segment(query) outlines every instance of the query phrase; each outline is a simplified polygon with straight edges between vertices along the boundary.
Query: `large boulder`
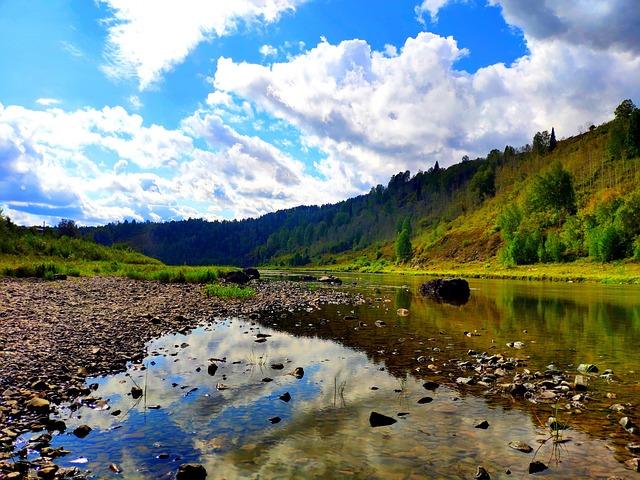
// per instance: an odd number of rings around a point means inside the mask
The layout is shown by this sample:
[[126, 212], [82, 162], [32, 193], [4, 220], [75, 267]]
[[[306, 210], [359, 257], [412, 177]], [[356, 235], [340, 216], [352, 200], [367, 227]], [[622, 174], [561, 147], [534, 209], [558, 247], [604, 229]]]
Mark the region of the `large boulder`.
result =
[[470, 289], [467, 281], [460, 278], [438, 278], [429, 281], [421, 285], [419, 290], [422, 295], [440, 302], [450, 303], [456, 305], [463, 305], [468, 301], [470, 294]]
[[250, 278], [250, 279], [254, 279], [258, 280], [260, 279], [260, 275], [259, 271], [255, 268], [245, 268], [242, 272]]
[[231, 271], [225, 274], [224, 279], [227, 282], [239, 284], [243, 284], [248, 283], [251, 279], [247, 274], [242, 271], [236, 270], [238, 271]]

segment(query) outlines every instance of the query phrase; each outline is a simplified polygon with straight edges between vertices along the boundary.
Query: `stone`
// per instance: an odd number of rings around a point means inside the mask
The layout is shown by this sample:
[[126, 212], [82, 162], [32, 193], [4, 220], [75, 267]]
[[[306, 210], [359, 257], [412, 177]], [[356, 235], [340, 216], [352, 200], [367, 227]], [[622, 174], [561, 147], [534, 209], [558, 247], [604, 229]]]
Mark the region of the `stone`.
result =
[[281, 420], [281, 418], [277, 416], [275, 416], [268, 419], [268, 421], [272, 424], [276, 424], [280, 422]]
[[598, 373], [599, 370], [597, 366], [592, 364], [581, 364], [577, 367], [578, 372], [585, 373]]
[[226, 273], [224, 277], [225, 281], [230, 283], [243, 284], [248, 283], [251, 279], [247, 274], [242, 271], [231, 271]]
[[192, 463], [181, 464], [177, 472], [174, 480], [202, 480], [206, 479], [207, 475], [206, 469], [204, 465]]
[[474, 478], [477, 480], [491, 480], [491, 478], [489, 474], [485, 468], [481, 466], [478, 466], [475, 473]]
[[637, 427], [634, 423], [630, 418], [625, 416], [619, 420], [619, 424], [629, 433], [633, 434], [637, 431]]
[[59, 468], [56, 464], [47, 464], [43, 466], [38, 470], [37, 476], [45, 480], [49, 480], [54, 479]]
[[280, 363], [273, 363], [272, 365], [271, 363], [271, 368], [275, 370], [279, 370], [284, 369], [284, 364]]
[[520, 451], [524, 453], [529, 453], [534, 450], [531, 446], [521, 441], [513, 441], [509, 443], [509, 447], [516, 450]]
[[331, 284], [340, 285], [343, 283], [342, 280], [332, 275], [327, 275], [329, 276], [323, 276], [318, 279], [319, 282]]
[[625, 465], [629, 468], [636, 472], [640, 472], [640, 458], [632, 458], [626, 461], [625, 460]]
[[131, 395], [133, 399], [137, 399], [143, 396], [143, 390], [141, 387], [137, 386], [133, 386], [131, 389]]
[[50, 402], [44, 398], [34, 397], [25, 403], [28, 410], [38, 413], [48, 413], [50, 409]]
[[259, 271], [255, 268], [244, 268], [243, 273], [250, 279], [256, 279], [256, 280], [260, 279], [260, 275]]
[[423, 384], [423, 388], [427, 389], [425, 390], [429, 390], [433, 391], [436, 390], [439, 386], [440, 385], [436, 382], [432, 381], [428, 381]]
[[583, 375], [577, 375], [575, 376], [574, 385], [574, 389], [579, 392], [582, 392], [587, 391], [588, 387], [588, 378]]
[[530, 473], [528, 474], [533, 474], [541, 472], [547, 469], [548, 468], [543, 462], [539, 461], [535, 461], [530, 463], [528, 472]]
[[464, 305], [468, 301], [470, 294], [470, 289], [467, 281], [460, 278], [439, 278], [429, 281], [421, 285], [419, 289], [420, 293], [424, 296], [440, 302], [450, 303], [456, 305]]
[[217, 364], [213, 363], [210, 363], [208, 366], [207, 371], [209, 375], [213, 376], [217, 372], [218, 368]]
[[432, 397], [424, 397], [420, 399], [419, 399], [417, 403], [420, 404], [425, 404], [430, 403], [434, 400], [433, 399]]
[[304, 370], [302, 367], [298, 367], [292, 371], [291, 374], [292, 375], [297, 378], [300, 379], [304, 377]]
[[387, 416], [376, 412], [371, 412], [369, 420], [371, 427], [389, 426], [396, 423], [398, 421], [393, 418]]
[[291, 395], [288, 393], [290, 392], [286, 392], [278, 397], [278, 398], [286, 403], [288, 403], [291, 399]]
[[490, 426], [489, 425], [488, 421], [484, 420], [475, 425], [474, 427], [477, 428], [482, 429], [486, 429]]
[[91, 431], [93, 429], [87, 425], [82, 425], [77, 427], [73, 430], [73, 434], [77, 437], [81, 439], [86, 437]]

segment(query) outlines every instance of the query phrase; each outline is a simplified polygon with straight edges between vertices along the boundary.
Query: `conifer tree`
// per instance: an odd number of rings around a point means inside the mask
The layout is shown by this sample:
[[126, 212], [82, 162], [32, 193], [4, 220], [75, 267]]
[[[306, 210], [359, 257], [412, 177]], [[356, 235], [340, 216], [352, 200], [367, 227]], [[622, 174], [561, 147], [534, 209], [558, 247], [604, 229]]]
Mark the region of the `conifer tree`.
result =
[[552, 127], [551, 135], [549, 143], [549, 152], [553, 151], [556, 148], [557, 144], [554, 128]]

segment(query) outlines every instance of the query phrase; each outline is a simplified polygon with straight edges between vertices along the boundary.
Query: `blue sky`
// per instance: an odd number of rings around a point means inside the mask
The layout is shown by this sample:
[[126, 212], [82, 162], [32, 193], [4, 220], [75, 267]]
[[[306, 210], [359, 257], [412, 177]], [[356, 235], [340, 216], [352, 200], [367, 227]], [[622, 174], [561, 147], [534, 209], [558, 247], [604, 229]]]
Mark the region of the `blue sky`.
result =
[[585, 125], [609, 120], [615, 107], [627, 97], [638, 101], [640, 70], [640, 15], [632, 0], [593, 0], [521, 2], [510, 0], [243, 0], [231, 2], [152, 0], [0, 0], [0, 208], [18, 224], [54, 224], [67, 217], [87, 226], [129, 219], [160, 221], [185, 218], [240, 219], [298, 205], [331, 203], [366, 192], [399, 171], [427, 170], [437, 161], [443, 167], [460, 161], [463, 155], [483, 156], [492, 149], [525, 145], [537, 131], [555, 129], [558, 137], [576, 135]]

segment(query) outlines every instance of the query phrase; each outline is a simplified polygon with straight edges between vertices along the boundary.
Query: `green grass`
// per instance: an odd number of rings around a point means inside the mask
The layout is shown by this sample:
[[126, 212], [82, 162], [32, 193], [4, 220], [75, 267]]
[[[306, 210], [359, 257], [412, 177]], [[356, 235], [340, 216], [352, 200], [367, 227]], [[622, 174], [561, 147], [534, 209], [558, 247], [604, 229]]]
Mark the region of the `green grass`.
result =
[[242, 287], [235, 285], [208, 284], [204, 288], [205, 295], [210, 296], [215, 296], [224, 299], [245, 299], [252, 298], [255, 294], [255, 290], [250, 287]]
[[[132, 257], [130, 252], [114, 249], [113, 259], [107, 260], [90, 260], [74, 254], [66, 258], [37, 255], [30, 255], [0, 254], [0, 276], [7, 277], [24, 278], [33, 277], [53, 280], [56, 275], [66, 275], [72, 277], [111, 276], [125, 277], [138, 280], [156, 281], [162, 283], [179, 283], [210, 284], [235, 267], [220, 267], [202, 266], [198, 267], [184, 266], [167, 266], [156, 260], [137, 254]], [[125, 255], [119, 256], [120, 251]]]

